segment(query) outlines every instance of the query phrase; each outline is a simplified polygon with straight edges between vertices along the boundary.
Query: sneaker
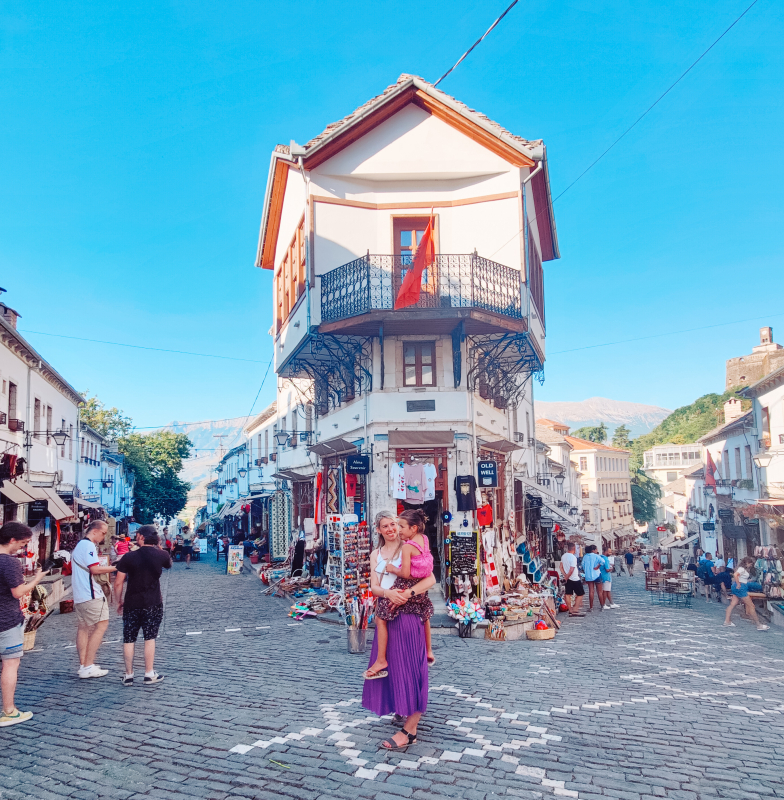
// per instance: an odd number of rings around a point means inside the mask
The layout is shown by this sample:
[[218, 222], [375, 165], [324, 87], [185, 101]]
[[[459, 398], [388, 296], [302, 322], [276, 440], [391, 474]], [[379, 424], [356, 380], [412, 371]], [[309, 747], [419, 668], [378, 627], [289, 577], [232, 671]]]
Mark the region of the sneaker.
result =
[[5, 727], [27, 721], [33, 717], [33, 713], [28, 711], [26, 712], [22, 712], [15, 708], [10, 712], [3, 712], [0, 716], [0, 727]]
[[[88, 670], [88, 668], [81, 665], [80, 665], [78, 669], [78, 672], [80, 676], [86, 671]], [[96, 664], [95, 663], [92, 667], [100, 669], [100, 665]]]
[[108, 670], [102, 669], [96, 665], [91, 665], [91, 666], [79, 670], [79, 678], [84, 679], [102, 677], [108, 674]]
[[734, 627], [736, 626], [735, 623], [731, 622], [727, 623], [726, 621], [723, 625], [725, 627]]
[[147, 686], [156, 684], [161, 682], [164, 680], [165, 676], [155, 673], [151, 678], [145, 675], [144, 680], [144, 685]]
[[757, 630], [760, 631], [764, 631], [769, 630], [770, 626], [765, 624], [761, 624], [757, 626]]
[[611, 610], [612, 609], [615, 609], [621, 607], [617, 604], [614, 603], [610, 605]]
[[607, 604], [602, 607], [604, 611], [605, 610], [610, 610], [614, 607], [612, 605], [608, 604]]

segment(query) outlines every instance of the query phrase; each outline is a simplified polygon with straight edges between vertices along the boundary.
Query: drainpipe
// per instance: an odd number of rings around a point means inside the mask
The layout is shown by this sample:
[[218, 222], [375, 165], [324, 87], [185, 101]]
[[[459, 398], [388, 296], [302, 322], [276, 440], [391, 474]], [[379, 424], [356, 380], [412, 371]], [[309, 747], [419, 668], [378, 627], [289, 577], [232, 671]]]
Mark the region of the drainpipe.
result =
[[524, 252], [523, 256], [524, 266], [524, 272], [526, 291], [526, 305], [525, 314], [527, 320], [530, 312], [530, 285], [528, 265], [529, 241], [529, 224], [527, 211], [526, 188], [527, 184], [542, 170], [545, 154], [545, 149], [543, 145], [534, 150], [531, 156], [534, 161], [538, 161], [538, 165], [523, 180], [521, 184], [521, 190], [523, 207], [524, 239]]

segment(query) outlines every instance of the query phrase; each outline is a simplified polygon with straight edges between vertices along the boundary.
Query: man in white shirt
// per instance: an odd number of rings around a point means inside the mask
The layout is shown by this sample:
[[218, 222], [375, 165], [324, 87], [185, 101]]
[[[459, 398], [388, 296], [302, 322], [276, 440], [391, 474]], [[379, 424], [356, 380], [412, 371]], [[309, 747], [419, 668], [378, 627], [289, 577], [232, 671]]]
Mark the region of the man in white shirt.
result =
[[583, 585], [580, 579], [577, 560], [574, 543], [567, 543], [567, 552], [562, 555], [560, 563], [560, 571], [566, 582], [564, 595], [569, 607], [569, 615], [572, 616], [584, 617], [586, 615], [582, 612], [583, 598], [585, 593]]
[[102, 543], [108, 529], [106, 522], [97, 519], [88, 525], [83, 539], [78, 542], [72, 553], [72, 586], [74, 605], [78, 626], [76, 643], [80, 661], [80, 665], [78, 673], [80, 678], [92, 678], [105, 676], [109, 672], [95, 664], [95, 656], [108, 627], [109, 615], [108, 601], [100, 585], [95, 581], [93, 576], [117, 572], [115, 566], [101, 566], [98, 555], [98, 545]]

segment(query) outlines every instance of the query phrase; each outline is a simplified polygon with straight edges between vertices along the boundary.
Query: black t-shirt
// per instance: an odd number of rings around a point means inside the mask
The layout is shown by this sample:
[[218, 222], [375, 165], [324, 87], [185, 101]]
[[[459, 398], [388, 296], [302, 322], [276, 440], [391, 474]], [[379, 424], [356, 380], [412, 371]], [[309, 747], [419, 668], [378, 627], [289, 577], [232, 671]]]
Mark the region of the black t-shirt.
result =
[[24, 616], [21, 610], [20, 600], [14, 597], [10, 590], [24, 584], [24, 578], [22, 564], [18, 557], [7, 554], [0, 554], [0, 633], [11, 629], [24, 622]]
[[454, 482], [454, 486], [457, 496], [457, 511], [469, 511], [477, 509], [476, 498], [476, 479], [471, 475], [466, 475], [462, 476], [456, 476]]
[[142, 546], [137, 550], [124, 555], [117, 564], [118, 571], [127, 574], [127, 585], [124, 603], [124, 608], [131, 610], [153, 607], [161, 604], [160, 578], [163, 569], [169, 569], [171, 565], [171, 558], [167, 552], [156, 547], [150, 546]]

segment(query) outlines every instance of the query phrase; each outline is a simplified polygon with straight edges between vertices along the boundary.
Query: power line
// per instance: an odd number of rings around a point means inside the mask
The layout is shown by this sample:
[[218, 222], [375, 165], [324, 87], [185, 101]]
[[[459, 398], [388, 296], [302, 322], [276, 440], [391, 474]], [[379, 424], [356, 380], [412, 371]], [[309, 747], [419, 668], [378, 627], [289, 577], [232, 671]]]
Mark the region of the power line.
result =
[[165, 425], [147, 426], [133, 426], [133, 430], [153, 430], [162, 429], [181, 426], [186, 427], [210, 423], [229, 422], [242, 418], [238, 416], [238, 417], [220, 419], [218, 420], [205, 420], [193, 422], [173, 422]]
[[449, 75], [489, 34], [511, 10], [516, 5], [519, 0], [514, 0], [508, 7], [495, 21], [488, 29], [461, 57], [449, 70], [436, 81], [433, 85], [435, 87]]
[[558, 354], [570, 353], [585, 350], [617, 345], [664, 337], [667, 336], [699, 331], [763, 319], [769, 319], [784, 316], [784, 313], [762, 315], [751, 318], [743, 319], [738, 319], [727, 322], [676, 331], [671, 331], [664, 333], [651, 335], [629, 339], [591, 345], [560, 351], [555, 351], [549, 354], [550, 356]]
[[[639, 117], [570, 183], [552, 200], [553, 204], [561, 198], [616, 146], [622, 139], [646, 117], [653, 108], [661, 102], [664, 98], [724, 37], [756, 4], [758, 0], [753, 1], [698, 57]], [[488, 258], [492, 258], [525, 230], [524, 226]], [[546, 209], [542, 209], [531, 222], [537, 221], [539, 216], [543, 214]]]
[[199, 353], [188, 351], [184, 351], [143, 346], [125, 343], [91, 339], [52, 333], [26, 330], [19, 331], [26, 333], [74, 340], [137, 349], [194, 356], [261, 364], [266, 362], [257, 360], [235, 357], [212, 354]]

